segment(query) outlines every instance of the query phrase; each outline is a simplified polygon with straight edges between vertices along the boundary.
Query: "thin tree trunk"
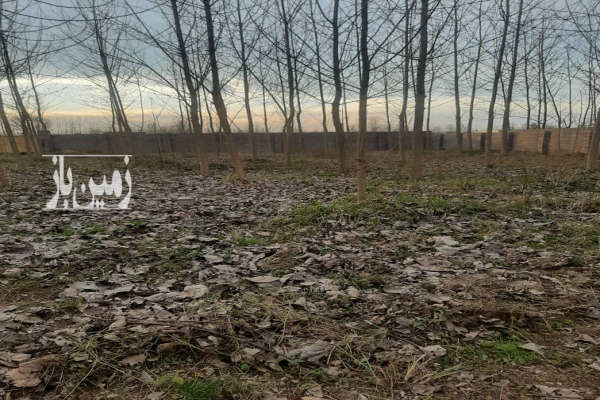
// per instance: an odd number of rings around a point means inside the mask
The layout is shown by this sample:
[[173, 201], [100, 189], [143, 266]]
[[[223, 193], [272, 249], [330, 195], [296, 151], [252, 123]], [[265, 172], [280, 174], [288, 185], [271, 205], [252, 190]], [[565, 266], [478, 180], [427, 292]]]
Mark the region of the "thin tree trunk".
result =
[[205, 16], [206, 30], [208, 45], [208, 53], [210, 64], [212, 83], [212, 97], [219, 120], [220, 128], [224, 133], [226, 137], [228, 149], [232, 163], [239, 180], [245, 180], [245, 174], [243, 165], [236, 148], [233, 142], [232, 133], [227, 114], [227, 110], [222, 97], [217, 59], [216, 56], [216, 50], [214, 34], [214, 30], [211, 7], [211, 0], [203, 0]]
[[526, 120], [526, 129], [530, 129], [531, 123], [531, 110], [530, 89], [530, 85], [528, 71], [529, 57], [529, 53], [527, 49], [526, 38], [527, 40], [527, 34], [524, 37], [524, 47], [526, 53], [524, 59], [524, 75], [525, 79], [526, 99], [526, 107], [527, 111]]
[[198, 98], [195, 94], [197, 89], [194, 86], [192, 74], [184, 37], [181, 27], [180, 17], [177, 2], [177, 0], [170, 0], [178, 46], [179, 53], [185, 81], [190, 98], [190, 108], [189, 112], [192, 125], [193, 134], [196, 135], [195, 141], [198, 153], [200, 165], [200, 171], [202, 175], [207, 175], [209, 167], [203, 140], [202, 139], [201, 128], [198, 116]]
[[420, 40], [419, 57], [417, 66], [416, 89], [415, 105], [414, 132], [415, 143], [414, 144], [414, 153], [412, 171], [413, 179], [418, 179], [422, 177], [423, 173], [423, 127], [425, 98], [426, 94], [425, 83], [427, 60], [428, 46], [428, 14], [429, 0], [421, 0], [420, 35]]
[[238, 26], [240, 45], [240, 55], [242, 66], [242, 70], [244, 93], [244, 102], [246, 113], [248, 129], [248, 133], [250, 137], [251, 152], [253, 160], [257, 157], [253, 118], [250, 104], [249, 91], [249, 84], [248, 69], [244, 31], [242, 21], [240, 0], [236, 0], [236, 7], [238, 22]]
[[33, 94], [34, 94], [34, 98], [36, 105], [36, 109], [39, 123], [43, 132], [47, 132], [48, 129], [43, 117], [41, 104], [39, 96], [33, 75], [29, 57], [27, 60], [28, 73]]
[[403, 94], [402, 103], [399, 121], [399, 141], [398, 141], [400, 153], [401, 163], [406, 163], [407, 148], [407, 109], [409, 85], [409, 65], [411, 56], [410, 35], [410, 30], [411, 8], [409, 5], [409, 0], [405, 0], [406, 13], [405, 20], [404, 43], [403, 83]]
[[457, 150], [460, 154], [463, 150], [463, 138], [461, 128], [461, 112], [460, 103], [459, 82], [458, 59], [458, 0], [454, 0], [454, 24], [453, 47], [454, 73], [454, 83], [455, 105], [455, 120], [456, 124], [455, 131], [457, 143]]
[[366, 199], [366, 170], [365, 147], [365, 142], [367, 127], [367, 107], [370, 71], [370, 61], [368, 51], [368, 8], [369, 0], [361, 0], [361, 9], [360, 13], [361, 19], [360, 42], [360, 56], [362, 64], [360, 84], [359, 107], [359, 128], [357, 142], [357, 173], [358, 195], [358, 201], [363, 203]]
[[387, 128], [385, 136], [384, 149], [388, 151], [389, 145], [389, 139], [391, 135], [391, 125], [389, 105], [389, 99], [388, 76], [387, 69], [384, 65], [384, 72], [383, 70], [384, 78], [384, 94], [385, 110], [386, 122]]
[[284, 28], [284, 40], [287, 72], [288, 90], [288, 96], [289, 108], [284, 127], [284, 148], [286, 165], [291, 168], [291, 139], [294, 129], [295, 108], [294, 99], [295, 95], [294, 94], [295, 84], [292, 60], [290, 37], [290, 30], [288, 16], [285, 8], [286, 4], [286, 0], [280, 0], [280, 10]]
[[343, 98], [344, 117], [345, 121], [346, 129], [345, 128], [346, 133], [351, 131], [349, 123], [348, 108], [347, 103], [346, 88], [344, 75], [342, 70], [341, 76], [342, 78]]
[[310, 16], [314, 38], [315, 49], [317, 64], [317, 79], [321, 106], [322, 118], [323, 139], [324, 145], [323, 150], [326, 155], [328, 152], [328, 134], [327, 119], [326, 104], [324, 96], [321, 59], [319, 36], [317, 31], [316, 22], [314, 14], [314, 10], [312, 0], [309, 0]]
[[572, 85], [571, 66], [571, 62], [569, 49], [568, 45], [566, 50], [567, 56], [567, 64], [568, 86], [568, 90], [569, 112], [567, 128], [571, 128], [572, 126], [573, 115], [572, 108]]
[[435, 72], [434, 61], [432, 58], [431, 63], [431, 76], [429, 88], [428, 93], [427, 117], [426, 120], [426, 131], [430, 133], [430, 121], [431, 111], [432, 93], [434, 84]]
[[[537, 99], [537, 128], [541, 130], [541, 121], [542, 99], [542, 84], [540, 63], [538, 62], [537, 74], [537, 85], [536, 89]], [[538, 52], [539, 54], [539, 42], [538, 44]], [[538, 61], [539, 61], [540, 56], [538, 55]]]
[[488, 114], [488, 119], [485, 144], [485, 164], [490, 166], [490, 159], [489, 154], [491, 150], [492, 133], [494, 121], [494, 111], [498, 88], [498, 84], [502, 73], [502, 64], [503, 60], [510, 17], [510, 8], [509, 4], [510, 0], [506, 0], [505, 18], [503, 31], [500, 48], [497, 57], [497, 61], [495, 69], [492, 91]]
[[547, 83], [545, 67], [544, 40], [545, 42], [545, 21], [543, 18], [542, 23], [543, 26], [540, 41], [540, 66], [542, 82], [543, 106], [543, 111], [542, 128], [546, 129], [547, 121]]
[[469, 108], [469, 114], [467, 130], [468, 142], [468, 147], [469, 151], [473, 151], [473, 145], [472, 130], [474, 107], [477, 86], [477, 82], [482, 49], [483, 45], [482, 30], [482, 25], [481, 21], [482, 15], [482, 6], [483, 0], [480, 0], [479, 4], [478, 23], [478, 44], [477, 55], [475, 61], [474, 74], [473, 79], [473, 83], [471, 92], [471, 96]]
[[113, 111], [120, 133], [124, 132], [126, 134], [130, 136], [132, 132], [127, 118], [115, 80], [113, 76], [105, 46], [105, 39], [102, 32], [99, 19], [96, 12], [96, 6], [92, 6], [93, 19], [93, 26], [96, 45], [100, 59], [103, 72], [105, 76]]
[[264, 77], [262, 67], [262, 60], [259, 65], [261, 80], [262, 96], [263, 116], [264, 130], [268, 137], [270, 150], [273, 155], [276, 151], [275, 148], [275, 139], [274, 134], [270, 132], [269, 128], [267, 112], [266, 93], [265, 88]]
[[600, 142], [600, 109], [598, 109], [596, 115], [595, 124], [593, 129], [587, 156], [586, 161], [586, 169], [591, 170], [597, 169], [598, 161], [598, 149]]
[[[304, 140], [302, 124], [301, 120], [302, 108], [300, 97], [300, 90], [299, 92], [298, 82], [296, 82], [296, 88], [297, 110], [296, 114], [297, 128], [297, 132], [299, 140], [300, 151], [304, 153]], [[297, 71], [296, 69], [295, 75], [297, 78]]]
[[506, 97], [505, 107], [503, 117], [502, 146], [502, 154], [506, 154], [508, 151], [508, 133], [510, 122], [510, 110], [517, 64], [519, 42], [520, 36], [522, 12], [523, 8], [523, 0], [519, 0], [519, 9], [517, 19], [517, 23], [513, 48], [512, 61], [508, 89]]
[[0, 93], [0, 118], [2, 122], [3, 127], [8, 139], [11, 149], [14, 154], [19, 153], [18, 146], [15, 139], [13, 131], [5, 111], [4, 104], [1, 92]]
[[341, 174], [345, 169], [345, 156], [344, 129], [340, 113], [340, 103], [342, 96], [342, 82], [339, 52], [339, 27], [338, 23], [339, 13], [339, 4], [340, 0], [333, 0], [332, 34], [332, 42], [333, 47], [332, 54], [333, 59], [332, 62], [335, 92], [334, 98], [332, 104], [332, 117], [336, 136], [338, 167]]
[[16, 82], [16, 76], [13, 67], [12, 61], [9, 55], [8, 49], [4, 32], [0, 31], [0, 44], [2, 48], [2, 55], [4, 66], [4, 70], [19, 117], [24, 138], [27, 152], [40, 153], [40, 147], [33, 122], [22, 100], [22, 98]]
[[562, 127], [563, 123], [562, 113], [561, 109], [557, 106], [554, 95], [553, 95], [551, 90], [548, 86], [548, 93], [549, 93], [552, 104], [557, 117], [558, 123], [557, 147], [557, 153], [561, 154], [560, 153], [561, 150], [560, 145], [560, 139], [562, 131]]

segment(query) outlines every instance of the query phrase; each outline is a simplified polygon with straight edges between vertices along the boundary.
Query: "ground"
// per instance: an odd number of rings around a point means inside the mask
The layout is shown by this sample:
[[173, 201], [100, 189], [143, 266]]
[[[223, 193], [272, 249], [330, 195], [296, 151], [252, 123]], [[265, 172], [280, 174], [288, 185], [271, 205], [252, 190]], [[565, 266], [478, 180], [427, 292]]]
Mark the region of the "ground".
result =
[[[224, 160], [214, 159], [210, 177], [200, 177], [194, 157], [133, 156], [133, 198], [128, 211], [44, 211], [43, 206], [55, 190], [51, 160], [3, 155], [0, 162], [10, 181], [0, 191], [0, 395], [7, 399], [332, 399], [597, 399], [600, 395], [600, 219], [599, 174], [582, 171], [583, 158], [514, 154], [484, 168], [482, 155], [427, 154], [425, 178], [411, 183], [397, 154], [370, 153], [368, 201], [356, 204], [353, 174], [337, 175], [334, 159], [297, 156], [291, 169], [273, 156], [247, 162], [248, 182], [238, 182]], [[97, 176], [110, 171], [104, 161], [88, 160], [77, 169], [77, 176]]]

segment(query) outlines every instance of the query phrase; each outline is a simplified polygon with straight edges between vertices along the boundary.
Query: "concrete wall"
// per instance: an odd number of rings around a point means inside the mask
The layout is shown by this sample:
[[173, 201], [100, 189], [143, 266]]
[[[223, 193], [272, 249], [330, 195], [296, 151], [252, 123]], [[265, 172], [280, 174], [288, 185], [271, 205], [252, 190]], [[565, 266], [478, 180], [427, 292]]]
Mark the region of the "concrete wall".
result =
[[[189, 134], [150, 134], [138, 133], [128, 137], [112, 134], [85, 134], [41, 136], [40, 140], [45, 153], [87, 153], [110, 154], [175, 152], [194, 152], [199, 139], [203, 141], [208, 152], [226, 152], [225, 137], [206, 134], [198, 138]], [[518, 151], [542, 153], [545, 133], [549, 131], [548, 153], [586, 153], [592, 128], [557, 129], [547, 129], [513, 130], [514, 140], [513, 150]], [[306, 132], [302, 134], [294, 134], [292, 144], [293, 152], [320, 153], [325, 146], [330, 150], [336, 149], [335, 135], [331, 132], [326, 136], [319, 132]], [[398, 134], [394, 131], [390, 136], [385, 132], [368, 132], [366, 139], [366, 151], [386, 150], [398, 145]], [[426, 147], [435, 150], [451, 150], [456, 148], [456, 137], [454, 133], [427, 133], [426, 138]], [[255, 139], [258, 153], [270, 153], [271, 145], [277, 153], [283, 151], [282, 133], [269, 134], [257, 133]], [[249, 134], [235, 132], [233, 139], [238, 149], [243, 152], [250, 152]], [[356, 133], [345, 133], [347, 152], [354, 151], [356, 143]], [[492, 150], [500, 150], [501, 132], [495, 130], [492, 134]], [[7, 138], [0, 135], [0, 152], [11, 152]], [[473, 149], [480, 150], [481, 133], [473, 133]], [[16, 139], [20, 150], [25, 151], [24, 138], [19, 135]], [[467, 139], [464, 134], [465, 149]]]
[[[8, 138], [5, 136], [0, 136], [0, 153], [7, 153], [12, 152]], [[26, 148], [24, 138], [23, 136], [16, 136], [15, 139], [18, 148], [20, 152], [25, 152]]]
[[[587, 153], [592, 128], [564, 128], [559, 130], [558, 128], [548, 128], [546, 129], [512, 130], [514, 137], [514, 142], [513, 151], [532, 152], [542, 153], [545, 132], [550, 132], [550, 140], [548, 144], [548, 153]], [[492, 133], [492, 150], [500, 150], [502, 134], [499, 130]], [[448, 138], [446, 149], [452, 149], [456, 147], [455, 133], [447, 133]], [[473, 133], [473, 149], [480, 149], [480, 142], [482, 133]], [[466, 134], [465, 139], [466, 144]]]
[[[208, 152], [226, 152], [226, 138], [222, 135], [216, 135], [208, 134], [198, 137], [188, 134], [152, 134], [136, 133], [129, 137], [112, 134], [91, 134], [57, 135], [39, 137], [45, 153], [87, 153], [110, 154], [143, 153], [176, 152], [194, 152], [201, 139]], [[336, 146], [335, 134], [330, 133], [326, 136], [319, 132], [306, 132], [302, 134], [295, 134], [292, 138], [292, 148], [294, 152], [319, 153], [326, 147], [333, 151]], [[257, 153], [270, 153], [272, 146], [278, 152], [283, 152], [283, 138], [281, 133], [266, 134], [262, 133], [255, 133], [255, 140]], [[397, 138], [395, 134], [389, 135], [385, 132], [368, 132], [366, 139], [366, 151], [375, 151], [388, 149], [396, 144]], [[237, 148], [243, 152], [251, 152], [250, 136], [245, 133], [236, 133], [231, 136]], [[345, 133], [346, 150], [351, 151], [356, 147], [356, 133]], [[7, 138], [0, 136], [0, 152], [10, 152], [10, 148]], [[20, 145], [19, 149], [24, 152], [24, 145]], [[21, 137], [17, 137], [19, 141], [24, 144]]]

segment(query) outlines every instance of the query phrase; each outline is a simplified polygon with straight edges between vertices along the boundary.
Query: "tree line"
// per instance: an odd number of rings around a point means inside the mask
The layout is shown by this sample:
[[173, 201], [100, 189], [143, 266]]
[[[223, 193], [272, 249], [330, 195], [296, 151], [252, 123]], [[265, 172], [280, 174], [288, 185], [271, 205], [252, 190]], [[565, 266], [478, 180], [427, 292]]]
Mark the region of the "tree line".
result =
[[[242, 162], [231, 138], [234, 128], [248, 132], [253, 158], [257, 153], [254, 132], [273, 133], [273, 108], [282, 121], [283, 149], [287, 165], [291, 165], [293, 135], [303, 131], [303, 111], [310, 106], [318, 108], [325, 152], [330, 134], [334, 136], [339, 171], [347, 169], [345, 134], [357, 127], [356, 163], [360, 198], [365, 198], [365, 142], [370, 106], [383, 103], [386, 130], [397, 137], [395, 149], [404, 163], [411, 159], [411, 175], [418, 178], [422, 172], [423, 133], [431, 129], [432, 98], [443, 98], [453, 103], [458, 151], [473, 150], [474, 114], [486, 115], [484, 152], [488, 163], [493, 129], [502, 129], [501, 153], [508, 150], [508, 132], [514, 124], [529, 128], [594, 126], [587, 162], [588, 169], [594, 167], [600, 141], [599, 108], [596, 102], [598, 86], [600, 16], [596, 0], [576, 0], [560, 3], [538, 0], [317, 0], [0, 0], [0, 59], [2, 79], [6, 84], [0, 92], [0, 122], [14, 152], [18, 151], [14, 137], [22, 133], [28, 152], [40, 152], [39, 135], [49, 129], [38, 89], [40, 82], [77, 77], [91, 81], [100, 90], [89, 102], [106, 106], [110, 113], [110, 130], [123, 136], [157, 123], [160, 116], [145, 101], [144, 92], [167, 97], [175, 106], [180, 130], [199, 137], [204, 133], [224, 136], [233, 166], [241, 179], [245, 176]], [[208, 173], [207, 155], [202, 140], [194, 140], [201, 173]], [[132, 123], [131, 109], [141, 109], [141, 121]], [[237, 125], [242, 114], [246, 126]]]

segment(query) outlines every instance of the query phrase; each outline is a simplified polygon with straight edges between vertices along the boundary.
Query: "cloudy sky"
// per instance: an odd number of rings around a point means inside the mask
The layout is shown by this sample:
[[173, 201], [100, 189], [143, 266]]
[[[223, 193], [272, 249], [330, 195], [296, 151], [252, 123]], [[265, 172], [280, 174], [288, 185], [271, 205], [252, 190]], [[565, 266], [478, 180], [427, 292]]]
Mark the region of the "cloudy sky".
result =
[[[91, 0], [33, 0], [25, 6], [15, 6], [14, 2], [5, 2], [9, 16], [18, 20], [21, 28], [28, 26], [33, 33], [27, 34], [32, 38], [42, 38], [42, 48], [51, 51], [49, 56], [41, 58], [35, 68], [37, 85], [46, 117], [55, 133], [63, 133], [109, 129], [111, 119], [105, 77], [89, 66], [99, 62], [85, 47], [93, 43], [85, 40], [76, 44], [77, 34], [82, 32], [80, 18], [72, 6], [88, 4]], [[175, 91], [155, 79], [149, 78], [140, 70], [138, 75], [133, 71], [122, 74], [129, 76], [120, 81], [119, 85], [128, 116], [135, 129], [151, 130], [154, 122], [162, 128], [169, 128], [178, 122], [179, 114]], [[451, 58], [434, 58], [437, 74], [431, 101], [431, 130], [453, 130], [455, 115]], [[229, 116], [234, 122], [234, 127], [241, 130], [246, 129], [246, 120], [242, 102], [243, 90], [236, 67], [227, 69], [222, 74], [228, 81], [226, 96]], [[466, 28], [461, 44], [466, 50], [461, 59], [461, 78], [460, 82], [462, 119], [466, 126], [471, 89], [473, 42], [469, 36], [471, 28]], [[493, 68], [493, 56], [484, 52], [479, 78], [482, 85], [475, 100], [474, 129], [485, 128], [489, 96], [488, 86]], [[386, 130], [387, 124], [380, 78], [374, 85], [369, 103], [369, 129]], [[314, 94], [302, 96], [302, 122], [304, 130], [321, 130], [321, 107], [314, 99]], [[166, 20], [155, 2], [147, 0], [132, 0], [131, 4], [138, 10], [149, 10], [143, 14], [143, 20], [156, 32], [166, 27]], [[548, 68], [553, 72], [552, 81], [558, 106], [566, 113], [568, 101], [563, 62], [554, 61]], [[519, 128], [524, 124], [526, 103], [524, 96], [522, 66], [519, 65], [513, 106], [512, 126]], [[166, 61], [157, 50], [137, 40], [129, 40], [125, 42], [124, 52], [130, 51], [147, 60], [153, 60], [159, 66]], [[257, 131], [263, 129], [261, 88], [256, 81], [252, 81], [252, 106]], [[572, 90], [574, 119], [583, 104], [580, 97], [584, 92], [582, 72], [573, 66], [574, 82]], [[395, 88], [390, 96], [390, 114], [392, 129], [396, 127], [401, 104], [401, 92]], [[267, 110], [271, 130], [279, 129], [282, 122], [281, 114], [273, 102], [269, 102]], [[493, 47], [495, 30], [493, 13], [495, 9], [491, 6], [491, 16], [486, 17], [485, 28], [486, 41]], [[356, 96], [350, 94], [348, 108], [350, 128], [356, 127]], [[22, 77], [18, 82], [29, 104], [34, 103], [28, 78]], [[497, 117], [495, 125], [499, 126], [503, 108], [502, 93], [500, 93], [496, 111]], [[1, 82], [0, 87], [6, 98], [10, 98], [6, 82]], [[552, 106], [549, 106], [550, 123], [556, 123]], [[390, 74], [397, 83], [401, 78], [399, 71]], [[412, 88], [409, 97], [409, 112], [411, 115], [413, 93]], [[228, 48], [227, 40], [222, 37], [220, 43], [223, 49]], [[331, 100], [331, 87], [326, 85], [327, 99]], [[555, 52], [561, 53], [560, 46], [555, 44], [559, 37], [554, 39]], [[224, 60], [231, 68], [232, 56]], [[576, 48], [572, 55], [576, 63], [578, 53]], [[117, 8], [117, 13], [127, 11], [123, 6]], [[468, 9], [462, 18], [469, 20]], [[532, 87], [532, 97], [537, 95]]]

